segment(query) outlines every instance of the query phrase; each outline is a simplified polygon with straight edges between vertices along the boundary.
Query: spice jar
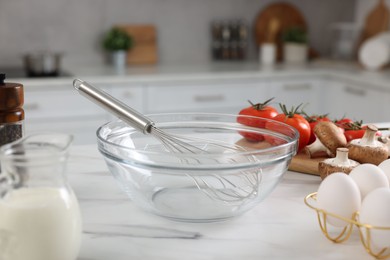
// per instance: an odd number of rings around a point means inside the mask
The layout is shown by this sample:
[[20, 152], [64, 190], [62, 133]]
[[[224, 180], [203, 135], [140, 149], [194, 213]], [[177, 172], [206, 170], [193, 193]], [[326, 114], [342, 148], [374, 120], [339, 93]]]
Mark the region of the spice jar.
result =
[[5, 83], [4, 81], [6, 77], [5, 74], [0, 74], [0, 146], [14, 141], [22, 137], [24, 133], [24, 111], [22, 107], [24, 103], [24, 94], [23, 85], [18, 83]]

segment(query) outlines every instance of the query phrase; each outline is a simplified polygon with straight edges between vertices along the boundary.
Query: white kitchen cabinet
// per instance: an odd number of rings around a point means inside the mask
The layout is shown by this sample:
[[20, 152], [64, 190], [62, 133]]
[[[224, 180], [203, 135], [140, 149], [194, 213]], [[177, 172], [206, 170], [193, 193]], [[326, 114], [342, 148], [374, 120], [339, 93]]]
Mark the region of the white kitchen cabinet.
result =
[[390, 94], [388, 92], [376, 89], [366, 85], [360, 85], [356, 82], [338, 81], [331, 80], [333, 81], [327, 81], [324, 85], [324, 95], [323, 97], [327, 102], [326, 108], [332, 118], [337, 118], [348, 117], [354, 120], [363, 120], [364, 123], [389, 121], [390, 117], [386, 116], [386, 107], [388, 103]]
[[[330, 118], [339, 118], [346, 116], [366, 122], [376, 122], [389, 121], [387, 114], [390, 109], [390, 90], [385, 90], [343, 78], [324, 74], [305, 75], [295, 74], [280, 76], [276, 75], [264, 77], [253, 74], [219, 78], [215, 77], [207, 78], [174, 77], [149, 80], [145, 78], [138, 80], [131, 78], [98, 78], [90, 83], [103, 89], [113, 96], [142, 113], [209, 112], [236, 114], [242, 109], [249, 106], [248, 99], [257, 104], [275, 96], [272, 105], [279, 109], [277, 102], [285, 104], [289, 109], [302, 103], [307, 113], [312, 114], [322, 114], [329, 113]], [[75, 136], [75, 143], [80, 144], [96, 143], [96, 131], [99, 126], [115, 118], [107, 112], [78, 94], [68, 82], [51, 80], [46, 84], [42, 82], [29, 82], [25, 88], [26, 133], [50, 131], [70, 133]]]
[[37, 119], [33, 120], [28, 118], [25, 123], [25, 130], [26, 134], [38, 133], [45, 132], [51, 132], [71, 134], [74, 138], [73, 143], [76, 144], [91, 144], [96, 143], [96, 132], [98, 128], [107, 121], [106, 117], [84, 117], [83, 119], [61, 118], [55, 120]]
[[104, 112], [95, 105], [81, 96], [72, 88], [67, 88], [60, 86], [47, 86], [47, 88], [25, 88], [25, 101], [24, 108], [27, 118], [32, 119], [54, 119], [65, 117], [73, 117], [71, 118], [94, 116], [104, 115]]
[[25, 126], [26, 134], [30, 134], [36, 132], [60, 132], [73, 134], [75, 138], [74, 142], [78, 144], [83, 144], [94, 143], [96, 139], [95, 133], [97, 128], [108, 120], [107, 113], [80, 95], [73, 89], [71, 85], [47, 85], [44, 87], [37, 87], [25, 86], [24, 90], [25, 96], [25, 102], [24, 106], [25, 114]]
[[178, 112], [206, 112], [231, 113], [236, 114], [244, 107], [249, 106], [248, 101], [258, 102], [266, 100], [270, 97], [268, 84], [257, 80], [251, 80], [242, 79], [230, 81], [204, 81], [200, 80], [190, 81], [178, 81], [148, 86], [146, 95], [147, 111], [149, 113]]
[[145, 93], [145, 86], [139, 85], [134, 85], [123, 83], [119, 83], [121, 84], [111, 84], [110, 83], [108, 92], [114, 97], [136, 110], [142, 113], [144, 113], [146, 109], [145, 98], [144, 91]]
[[320, 96], [321, 90], [321, 85], [319, 79], [306, 79], [288, 78], [283, 80], [277, 79], [274, 80], [270, 83], [272, 87], [271, 95], [275, 98], [274, 102], [285, 104], [289, 111], [292, 107], [292, 106], [296, 107], [301, 104], [305, 109], [308, 114], [320, 114], [324, 113], [322, 101]]

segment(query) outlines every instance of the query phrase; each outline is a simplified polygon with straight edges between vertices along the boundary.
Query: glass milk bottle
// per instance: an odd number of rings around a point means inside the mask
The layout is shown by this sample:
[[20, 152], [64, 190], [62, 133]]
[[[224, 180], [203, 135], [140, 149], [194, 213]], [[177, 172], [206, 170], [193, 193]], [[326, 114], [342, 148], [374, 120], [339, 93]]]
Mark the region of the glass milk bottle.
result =
[[78, 202], [64, 175], [65, 166], [69, 147], [72, 141], [72, 136], [59, 134], [39, 134], [28, 136], [12, 143], [0, 147], [1, 172], [0, 177], [0, 260], [75, 260], [79, 252], [81, 240], [81, 220]]

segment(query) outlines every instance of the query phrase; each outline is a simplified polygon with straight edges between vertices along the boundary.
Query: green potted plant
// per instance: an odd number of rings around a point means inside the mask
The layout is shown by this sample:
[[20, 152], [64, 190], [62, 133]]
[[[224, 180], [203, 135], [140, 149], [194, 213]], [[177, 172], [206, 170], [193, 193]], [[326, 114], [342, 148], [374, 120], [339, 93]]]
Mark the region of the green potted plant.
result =
[[133, 44], [133, 38], [122, 29], [114, 27], [108, 31], [103, 40], [103, 48], [111, 53], [112, 63], [118, 68], [125, 68], [126, 64], [127, 51], [132, 48]]
[[282, 35], [283, 43], [284, 61], [288, 63], [302, 63], [307, 61], [308, 51], [308, 46], [307, 31], [301, 27], [290, 27], [284, 31]]

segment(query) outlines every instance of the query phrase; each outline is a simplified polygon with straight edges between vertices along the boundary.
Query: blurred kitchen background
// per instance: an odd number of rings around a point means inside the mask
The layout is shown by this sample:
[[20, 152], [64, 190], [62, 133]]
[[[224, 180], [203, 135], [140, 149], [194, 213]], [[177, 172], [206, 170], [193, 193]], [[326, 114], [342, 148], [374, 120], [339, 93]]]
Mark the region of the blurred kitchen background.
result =
[[[85, 144], [96, 143], [95, 131], [98, 127], [114, 117], [78, 95], [71, 86], [75, 77], [91, 82], [144, 114], [183, 112], [211, 112], [235, 114], [249, 105], [248, 98], [255, 103], [275, 98], [272, 102], [275, 107], [282, 103], [289, 107], [305, 104], [305, 111], [310, 114], [329, 114], [331, 118], [351, 117], [354, 121], [373, 122], [390, 122], [388, 114], [390, 107], [390, 31], [390, 0], [145, 0], [0, 0], [0, 79], [6, 78], [5, 82], [16, 82], [24, 85], [25, 132], [54, 131], [73, 133], [76, 143]], [[127, 34], [131, 35], [134, 45], [130, 48], [129, 38]], [[121, 31], [111, 29], [120, 27]]]
[[[87, 64], [96, 63], [102, 63], [104, 59], [103, 50], [101, 44], [102, 35], [115, 24], [152, 24], [156, 27], [158, 38], [158, 59], [160, 63], [200, 63], [210, 61], [210, 25], [214, 20], [243, 19], [247, 22], [249, 28], [248, 41], [248, 60], [257, 60], [257, 49], [253, 36], [254, 24], [258, 13], [268, 5], [280, 1], [263, 0], [104, 0], [0, 0], [0, 67], [22, 65], [21, 54], [43, 50], [59, 51], [64, 53], [63, 62], [68, 64], [79, 63]], [[288, 0], [283, 2], [292, 3], [302, 14], [306, 20], [309, 32], [309, 45], [323, 57], [329, 56], [331, 51], [331, 26], [335, 23], [358, 23], [361, 27], [368, 12], [378, 2], [374, 0]]]

